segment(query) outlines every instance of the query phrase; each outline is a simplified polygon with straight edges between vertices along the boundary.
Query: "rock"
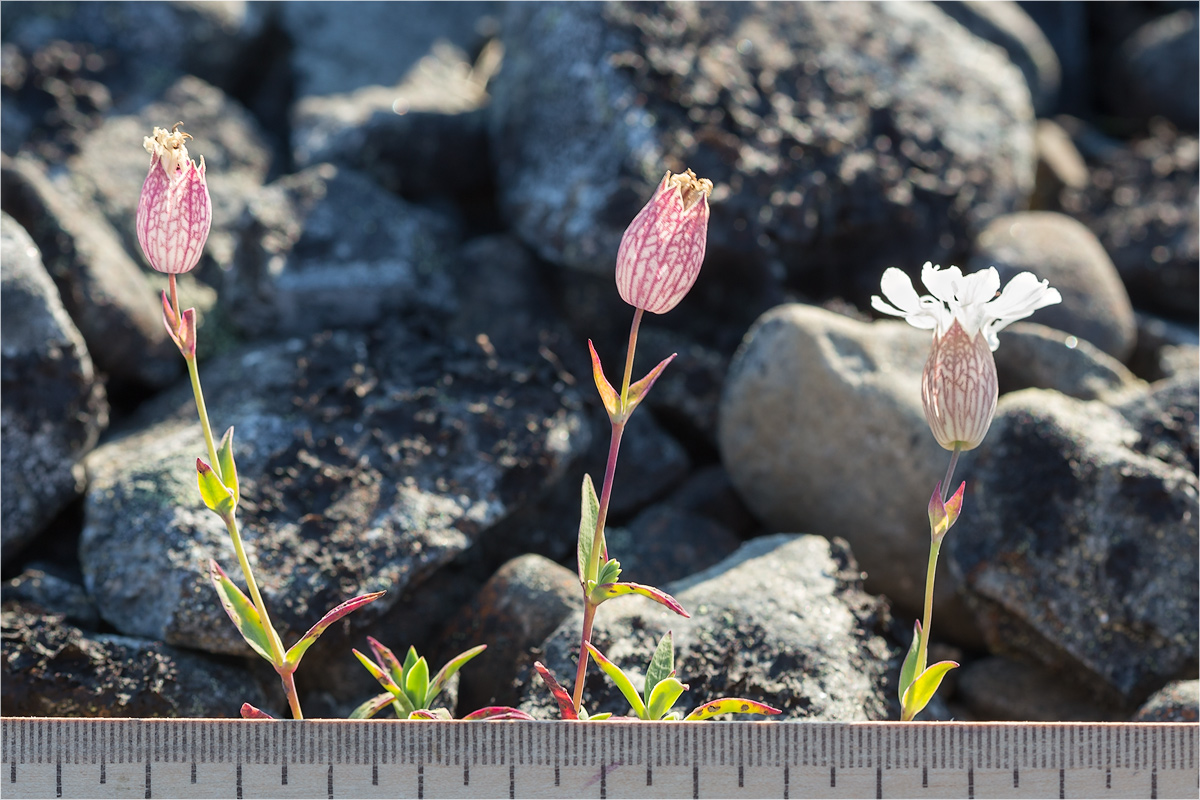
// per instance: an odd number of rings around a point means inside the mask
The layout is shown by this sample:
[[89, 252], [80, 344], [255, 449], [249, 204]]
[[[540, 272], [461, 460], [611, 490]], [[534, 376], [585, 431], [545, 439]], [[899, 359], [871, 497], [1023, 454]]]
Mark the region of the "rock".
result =
[[1040, 118], [1056, 110], [1061, 79], [1061, 69], [1054, 49], [1036, 22], [1015, 1], [981, 2], [977, 0], [939, 0], [936, 4], [940, 9], [975, 35], [1004, 49], [1010, 59], [1020, 70], [1030, 90], [1035, 112]]
[[625, 526], [608, 528], [605, 533], [610, 557], [620, 560], [624, 579], [644, 583], [651, 581], [658, 583], [679, 580], [712, 566], [737, 550], [741, 542], [733, 532], [704, 516], [674, 508], [664, 503], [647, 508]]
[[[685, 580], [663, 586], [693, 615], [687, 620], [642, 597], [632, 596], [607, 601], [599, 611], [591, 639], [598, 649], [624, 670], [641, 690], [644, 670], [662, 634], [673, 631], [677, 676], [690, 687], [675, 705], [685, 713], [705, 701], [723, 696], [745, 697], [781, 708], [783, 718], [845, 721], [887, 718], [891, 661], [898, 661], [900, 652], [874, 631], [889, 617], [880, 600], [862, 592], [858, 569], [844, 541], [783, 534], [755, 539], [717, 565]], [[582, 615], [575, 611], [542, 646], [542, 661], [568, 689], [573, 682]], [[628, 712], [628, 703], [593, 664], [587, 674], [583, 705], [590, 711]], [[557, 708], [540, 679], [534, 678], [524, 686], [521, 707], [536, 716], [557, 718]]]
[[[631, 416], [625, 427], [621, 442], [620, 453], [614, 478], [609, 513], [610, 519], [619, 520], [630, 516], [667, 493], [685, 478], [691, 466], [687, 453], [675, 439], [665, 432], [650, 413], [643, 409]], [[583, 467], [591, 474], [597, 492], [601, 492], [607, 461], [607, 455], [610, 435], [596, 435]], [[600, 432], [611, 426], [598, 422], [595, 429]], [[606, 416], [601, 412], [602, 421], [607, 422]]]
[[386, 192], [361, 174], [325, 163], [279, 179], [254, 196], [238, 226], [238, 252], [232, 269], [222, 275], [229, 317], [240, 330], [253, 337], [272, 332], [307, 334], [326, 328], [366, 326], [419, 305], [444, 310], [452, 308], [452, 284], [447, 269], [455, 223], [441, 214], [408, 203]]
[[1037, 323], [1017, 322], [999, 333], [1000, 348], [994, 353], [1001, 395], [1027, 388], [1051, 389], [1081, 400], [1102, 400], [1111, 404], [1132, 393], [1144, 392], [1145, 384], [1120, 362], [1099, 350], [1088, 341]]
[[736, 534], [739, 538], [748, 539], [761, 533], [757, 522], [737, 492], [724, 468], [718, 464], [700, 468], [694, 472], [670, 495], [663, 500], [664, 505], [689, 513], [702, 516]]
[[327, 162], [359, 170], [390, 191], [409, 199], [475, 197], [492, 190], [484, 108], [488, 100], [486, 85], [499, 66], [502, 49], [497, 42], [485, 49], [474, 65], [461, 50], [441, 40], [411, 68], [403, 81], [393, 87], [367, 86], [345, 94], [300, 97], [292, 112], [293, 162], [300, 168]]
[[1151, 123], [1149, 133], [1128, 143], [1095, 142], [1095, 132], [1077, 122], [1069, 130], [1091, 168], [1091, 180], [1084, 190], [1065, 190], [1062, 195], [1063, 211], [1085, 223], [1097, 236], [1119, 272], [1131, 300], [1138, 309], [1180, 319], [1194, 327], [1200, 314], [1200, 236], [1198, 148], [1196, 137], [1178, 134], [1166, 123]]
[[1183, 129], [1195, 132], [1200, 124], [1200, 43], [1200, 34], [1195, 7], [1190, 7], [1158, 18], [1143, 25], [1131, 34], [1119, 49], [1115, 68], [1118, 78], [1108, 90], [1107, 102], [1122, 114], [1142, 121], [1160, 115]]
[[[158, 642], [109, 634], [86, 634], [66, 622], [62, 614], [44, 614], [39, 608], [6, 601], [3, 608], [2, 711], [5, 716], [33, 716], [114, 718], [200, 717], [205, 718], [239, 717], [241, 704], [246, 701], [260, 708], [272, 708], [261, 689], [245, 670]], [[271, 698], [281, 704], [283, 698]]]
[[[416, 313], [376, 327], [371, 334], [340, 331], [244, 349], [206, 364], [202, 371], [208, 409], [218, 432], [233, 422], [241, 493], [239, 518], [272, 619], [286, 641], [298, 637], [329, 608], [353, 595], [386, 588], [388, 595], [350, 618], [360, 631], [502, 519], [536, 497], [587, 444], [577, 398], [545, 361], [530, 353], [490, 360], [476, 344], [445, 337], [436, 319]], [[86, 584], [105, 619], [123, 632], [220, 653], [246, 653], [245, 645], [224, 616], [204, 572], [211, 557], [241, 580], [224, 525], [202, 506], [195, 488], [195, 458], [205, 452], [190, 393], [182, 386], [145, 405], [121, 436], [95, 450], [86, 463], [91, 478], [80, 552]]]
[[[749, 298], [747, 284], [783, 277], [810, 292], [870, 294], [885, 266], [939, 259], [965, 248], [969, 232], [992, 217], [1023, 206], [1034, 184], [1033, 119], [1026, 83], [998, 48], [975, 38], [930, 4], [714, 4], [704, 5], [580, 4], [513, 4], [505, 7], [505, 65], [492, 83], [491, 135], [503, 208], [516, 232], [548, 261], [606, 276], [623, 231], [667, 170], [691, 169], [715, 182], [707, 261], [698, 283], [728, 290], [712, 292], [716, 319]], [[692, 310], [709, 290], [698, 284]]]
[[98, 369], [117, 381], [161, 388], [182, 372], [182, 359], [164, 329], [160, 302], [142, 270], [133, 262], [109, 222], [66, 184], [52, 182], [38, 162], [20, 156], [0, 170], [4, 210], [27, 228], [58, 288], [64, 307], [78, 328]]
[[970, 711], [974, 719], [1030, 722], [1085, 721], [1125, 721], [1121, 710], [1106, 704], [1093, 693], [1080, 686], [1068, 675], [1054, 674], [1041, 667], [1002, 657], [992, 656], [965, 665], [958, 673], [957, 697]]
[[463, 607], [449, 623], [441, 650], [450, 655], [480, 644], [487, 644], [488, 649], [477, 657], [460, 674], [460, 712], [469, 712], [486, 705], [516, 705], [519, 700], [514, 682], [519, 671], [532, 663], [531, 651], [547, 638], [572, 611], [583, 608], [582, 592], [575, 572], [536, 554], [528, 554], [506, 562], [489, 580], [470, 604]]
[[85, 629], [94, 629], [99, 621], [95, 606], [82, 586], [65, 579], [37, 565], [28, 567], [19, 575], [3, 582], [3, 595], [5, 602], [13, 601], [36, 606], [52, 613], [61, 613], [66, 620]]
[[728, 356], [664, 328], [648, 326], [639, 333], [638, 356], [647, 364], [655, 364], [673, 353], [678, 354], [655, 384], [645, 402], [660, 423], [674, 434], [693, 458], [711, 458], [716, 452], [716, 435], [720, 397], [729, 364]]
[[[722, 461], [741, 497], [769, 531], [806, 530], [825, 536], [847, 538], [867, 576], [868, 590], [884, 594], [911, 617], [921, 614], [930, 541], [926, 507], [934, 486], [943, 478], [948, 456], [929, 431], [920, 400], [921, 373], [930, 348], [930, 334], [893, 321], [864, 324], [812, 306], [790, 304], [769, 311], [751, 329], [731, 365], [721, 404], [719, 435]], [[953, 577], [939, 564], [935, 605], [939, 634], [972, 641], [972, 626], [965, 616]]]
[[55, 285], [44, 269], [36, 246], [22, 227], [6, 213], [0, 215], [0, 273], [3, 287], [0, 293], [0, 339], [3, 343], [2, 370], [2, 438], [2, 524], [0, 528], [0, 559], [6, 561], [30, 540], [82, 490], [80, 475], [75, 462], [94, 445], [109, 419], [105, 388], [97, 381], [84, 340], [64, 309]]
[[466, 2], [450, 7], [431, 1], [402, 6], [358, 2], [351, 13], [342, 2], [286, 3], [279, 8], [281, 26], [293, 43], [291, 54], [298, 98], [347, 93], [364, 86], [393, 86], [427, 54], [439, 39], [467, 51], [475, 50], [496, 24], [488, 18], [498, 10], [494, 2]]
[[1031, 203], [1031, 210], [1062, 211], [1061, 195], [1065, 188], [1080, 190], [1087, 186], [1089, 178], [1087, 166], [1065, 129], [1055, 121], [1048, 119], [1038, 119], [1036, 131], [1037, 165], [1036, 184]]
[[1170, 683], [1150, 697], [1137, 712], [1130, 721], [1135, 722], [1200, 722], [1200, 681], [1189, 680]]
[[1087, 6], [1066, 3], [1048, 3], [1031, 0], [1019, 0], [1018, 5], [1038, 26], [1054, 50], [1061, 69], [1061, 86], [1055, 111], [1081, 115], [1090, 112], [1090, 101], [1094, 88], [1095, 79], [1090, 61], [1092, 44], [1089, 38], [1089, 23]]
[[1200, 336], [1194, 326], [1178, 324], [1149, 314], [1137, 313], [1138, 328], [1137, 346], [1129, 367], [1140, 377], [1149, 381], [1156, 381], [1164, 378], [1194, 376], [1200, 367]]
[[1110, 706], [1133, 707], [1164, 682], [1196, 670], [1198, 617], [1197, 478], [1197, 406], [1200, 389], [1194, 381], [1156, 384], [1148, 394], [1116, 409], [1038, 389], [1004, 396], [987, 437], [964, 475], [970, 488], [967, 509], [944, 549], [955, 574], [961, 577], [988, 646], [994, 653], [1032, 661], [1071, 677], [1074, 684], [1102, 695]]
[[1052, 212], [1020, 212], [996, 218], [978, 236], [966, 271], [973, 272], [994, 266], [1000, 274], [1002, 286], [1018, 273], [1028, 270], [1058, 289], [1064, 301], [1039, 311], [1038, 322], [1080, 337], [1123, 363], [1132, 353], [1136, 337], [1136, 323], [1127, 293], [1113, 264], [1095, 235], [1079, 222], [1065, 215]]

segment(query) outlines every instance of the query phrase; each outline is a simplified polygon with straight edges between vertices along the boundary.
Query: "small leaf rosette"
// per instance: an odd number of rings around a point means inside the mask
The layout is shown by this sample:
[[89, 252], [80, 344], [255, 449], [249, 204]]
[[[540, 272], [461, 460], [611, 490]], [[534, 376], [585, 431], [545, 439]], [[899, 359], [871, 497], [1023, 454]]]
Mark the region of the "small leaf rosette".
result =
[[189, 158], [185, 142], [190, 136], [177, 127], [169, 131], [155, 126], [152, 136], [144, 138], [144, 147], [152, 156], [150, 169], [144, 183], [137, 210], [136, 225], [138, 240], [150, 265], [159, 272], [174, 274], [189, 272], [197, 265], [210, 230], [212, 215], [211, 202], [206, 183], [204, 158], [198, 165]]
[[933, 344], [922, 375], [922, 397], [925, 416], [938, 443], [947, 450], [972, 450], [980, 444], [990, 426], [998, 399], [998, 383], [993, 354], [999, 344], [997, 333], [1011, 323], [1027, 317], [1040, 308], [1061, 302], [1061, 294], [1028, 271], [1016, 275], [997, 296], [1001, 281], [994, 267], [964, 276], [957, 266], [943, 270], [927, 262], [922, 268], [922, 281], [932, 294], [918, 297], [910, 278], [898, 268], [888, 268], [881, 279], [881, 289], [888, 302], [874, 295], [871, 306], [881, 313], [902, 317], [916, 328], [934, 331]]
[[699, 178], [689, 170], [678, 175], [667, 172], [655, 194], [629, 225], [622, 238], [617, 256], [616, 281], [621, 298], [634, 307], [658, 314], [665, 314], [680, 302], [696, 281], [705, 253], [709, 214], [708, 197], [714, 187], [711, 181]]

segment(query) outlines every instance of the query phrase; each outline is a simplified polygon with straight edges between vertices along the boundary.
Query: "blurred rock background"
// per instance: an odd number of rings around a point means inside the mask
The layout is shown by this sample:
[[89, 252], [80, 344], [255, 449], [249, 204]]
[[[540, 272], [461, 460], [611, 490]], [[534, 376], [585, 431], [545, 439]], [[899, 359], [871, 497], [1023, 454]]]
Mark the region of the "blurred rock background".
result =
[[[225, 531], [196, 494], [192, 463], [203, 447], [184, 371], [157, 318], [162, 278], [145, 267], [132, 227], [151, 128], [183, 120], [207, 166], [215, 220], [201, 266], [181, 282], [182, 302], [200, 309], [202, 372], [214, 428], [236, 427], [244, 530], [272, 616], [290, 641], [345, 596], [385, 588], [387, 596], [334, 627], [309, 653], [297, 679], [309, 716], [343, 716], [378, 689], [348, 651], [372, 635], [399, 652], [413, 645], [437, 663], [479, 642], [491, 647], [460, 673], [459, 712], [497, 701], [552, 712], [530, 662], [539, 657], [568, 682], [580, 600], [573, 564], [581, 477], [602, 475], [609, 431], [589, 378], [587, 338], [616, 371], [632, 312], [614, 291], [613, 262], [621, 233], [666, 171], [689, 168], [714, 181], [708, 255], [697, 286], [674, 312], [644, 322], [636, 371], [679, 353], [624, 437], [608, 538], [629, 579], [674, 591], [694, 615], [686, 622], [630, 597], [601, 610], [596, 641], [637, 678], [663, 630], [674, 628], [681, 677], [700, 695], [745, 694], [780, 706], [791, 719], [895, 718], [898, 664], [920, 606], [927, 546], [926, 499], [947, 463], [921, 417], [918, 385], [929, 335], [868, 311], [883, 269], [897, 265], [915, 276], [924, 262], [1042, 275], [1065, 299], [1000, 335], [1001, 409], [984, 445], [963, 461], [966, 509], [942, 553], [934, 655], [961, 661], [925, 718], [1063, 720], [1197, 719], [1198, 469], [1197, 5], [1185, 2], [808, 4], [799, 3], [3, 3], [0, 15], [0, 190], [3, 284], [2, 713], [107, 716], [234, 716], [244, 700], [279, 714], [285, 705], [274, 675], [236, 636], [203, 573], [209, 557], [235, 569]], [[586, 689], [592, 709], [624, 711], [595, 669]]]

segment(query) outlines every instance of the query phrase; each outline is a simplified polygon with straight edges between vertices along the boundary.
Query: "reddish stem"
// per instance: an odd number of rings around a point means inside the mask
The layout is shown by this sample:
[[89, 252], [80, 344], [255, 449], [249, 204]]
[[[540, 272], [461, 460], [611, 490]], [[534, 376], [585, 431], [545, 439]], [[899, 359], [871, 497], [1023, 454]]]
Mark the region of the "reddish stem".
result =
[[182, 319], [180, 312], [177, 292], [176, 277], [175, 273], [169, 273], [169, 291], [172, 309], [178, 325]]
[[581, 708], [582, 696], [587, 664], [587, 654], [586, 643], [589, 643], [597, 607], [589, 599], [585, 597], [585, 610], [581, 636], [580, 653], [574, 685], [572, 701], [577, 716]]

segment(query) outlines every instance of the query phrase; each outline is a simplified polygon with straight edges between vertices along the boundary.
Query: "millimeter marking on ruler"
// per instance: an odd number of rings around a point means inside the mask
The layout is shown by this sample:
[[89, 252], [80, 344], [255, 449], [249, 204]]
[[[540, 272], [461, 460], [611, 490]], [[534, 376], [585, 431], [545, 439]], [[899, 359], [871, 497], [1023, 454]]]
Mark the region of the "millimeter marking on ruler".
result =
[[0, 719], [3, 764], [8, 764], [5, 797], [72, 797], [101, 795], [134, 797], [269, 796], [285, 786], [290, 797], [440, 796], [453, 791], [460, 766], [463, 786], [485, 796], [660, 797], [784, 797], [829, 792], [858, 796], [1048, 796], [1196, 797], [1200, 784], [1200, 727], [1195, 724], [830, 723], [826, 722], [684, 723], [607, 722], [588, 726], [569, 722], [312, 721], [17, 719]]

